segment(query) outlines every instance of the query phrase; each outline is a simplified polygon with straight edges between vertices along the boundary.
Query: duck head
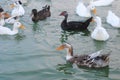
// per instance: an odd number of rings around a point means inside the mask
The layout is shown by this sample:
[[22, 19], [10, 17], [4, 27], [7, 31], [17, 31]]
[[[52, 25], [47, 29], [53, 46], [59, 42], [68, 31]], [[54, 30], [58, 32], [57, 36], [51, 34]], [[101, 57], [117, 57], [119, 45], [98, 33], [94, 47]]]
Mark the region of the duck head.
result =
[[62, 13], [58, 16], [68, 16], [68, 15], [67, 11], [65, 11], [61, 12]]
[[56, 48], [56, 50], [60, 50], [67, 49], [67, 53], [66, 60], [70, 60], [73, 56], [73, 50], [72, 45], [68, 44], [69, 43], [65, 43]]
[[10, 7], [13, 8], [16, 6], [22, 5], [22, 2], [19, 0], [20, 1], [16, 1], [12, 4], [10, 4]]
[[32, 9], [31, 16], [33, 15], [36, 16], [37, 14], [37, 9]]
[[15, 22], [13, 26], [16, 28], [25, 29], [24, 25], [19, 22]]
[[93, 12], [92, 13], [96, 15], [97, 11], [94, 4], [91, 2], [93, 1], [91, 1], [88, 7], [89, 10]]
[[99, 16], [96, 16], [94, 19], [97, 24], [97, 26], [101, 27], [102, 26], [101, 19]]

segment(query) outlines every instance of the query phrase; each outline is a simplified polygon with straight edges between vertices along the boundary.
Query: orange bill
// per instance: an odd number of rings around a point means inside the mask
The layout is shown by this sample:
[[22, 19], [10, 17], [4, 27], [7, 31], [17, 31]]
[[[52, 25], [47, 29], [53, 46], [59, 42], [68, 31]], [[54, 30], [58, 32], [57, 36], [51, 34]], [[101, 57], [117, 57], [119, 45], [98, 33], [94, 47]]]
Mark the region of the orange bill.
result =
[[91, 11], [95, 14], [97, 13], [97, 10], [95, 9]]
[[63, 50], [65, 48], [64, 45], [62, 45], [58, 47], [57, 46], [56, 50]]
[[18, 28], [22, 29], [25, 29], [24, 25], [22, 25]]

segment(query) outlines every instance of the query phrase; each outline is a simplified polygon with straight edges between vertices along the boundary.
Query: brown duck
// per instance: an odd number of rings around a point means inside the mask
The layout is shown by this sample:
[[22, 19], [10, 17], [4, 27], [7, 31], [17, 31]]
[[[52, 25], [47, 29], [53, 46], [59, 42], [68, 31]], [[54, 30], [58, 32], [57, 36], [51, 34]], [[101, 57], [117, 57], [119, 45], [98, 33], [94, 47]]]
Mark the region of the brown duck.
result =
[[62, 50], [66, 48], [67, 49], [67, 53], [66, 60], [71, 63], [75, 63], [77, 66], [82, 67], [96, 68], [100, 68], [105, 67], [109, 65], [109, 57], [110, 53], [105, 53], [107, 54], [100, 53], [102, 52], [100, 49], [100, 51], [87, 55], [89, 54], [79, 55], [73, 55], [73, 48], [70, 44], [66, 43], [63, 44], [56, 49], [58, 50]]
[[46, 18], [51, 16], [50, 10], [50, 6], [45, 5], [47, 6], [43, 7], [43, 9], [39, 11], [36, 10], [38, 9], [32, 9], [32, 21], [35, 22], [39, 22], [37, 21], [42, 20], [46, 19]]

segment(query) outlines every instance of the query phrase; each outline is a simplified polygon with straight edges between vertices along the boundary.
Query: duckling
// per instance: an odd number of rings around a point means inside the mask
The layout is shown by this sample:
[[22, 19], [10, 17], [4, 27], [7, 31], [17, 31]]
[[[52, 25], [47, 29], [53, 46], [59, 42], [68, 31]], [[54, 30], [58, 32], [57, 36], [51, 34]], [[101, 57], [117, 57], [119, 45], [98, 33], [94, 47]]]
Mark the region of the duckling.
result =
[[101, 50], [91, 54], [76, 55], [73, 55], [73, 49], [72, 45], [68, 44], [69, 43], [65, 43], [60, 46], [55, 49], [58, 50], [62, 50], [66, 48], [67, 52], [66, 60], [71, 63], [73, 64], [74, 62], [77, 66], [81, 67], [96, 68], [102, 68], [108, 66], [109, 66], [109, 58], [110, 52], [109, 52], [105, 54], [103, 54]]

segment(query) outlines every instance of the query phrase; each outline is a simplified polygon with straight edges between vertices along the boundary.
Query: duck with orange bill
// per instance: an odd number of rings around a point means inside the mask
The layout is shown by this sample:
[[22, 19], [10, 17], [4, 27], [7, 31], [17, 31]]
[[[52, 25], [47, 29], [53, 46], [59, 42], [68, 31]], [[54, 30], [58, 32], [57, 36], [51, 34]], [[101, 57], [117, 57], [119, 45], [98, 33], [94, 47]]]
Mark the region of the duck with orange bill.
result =
[[56, 48], [58, 49], [55, 50], [62, 50], [66, 48], [67, 51], [66, 60], [71, 63], [75, 63], [77, 66], [81, 67], [96, 68], [101, 68], [109, 66], [109, 56], [111, 51], [105, 54], [102, 53], [102, 50], [98, 51], [94, 53], [89, 54], [75, 55], [74, 56], [73, 49], [72, 45], [68, 44], [69, 43], [65, 43], [63, 44]]
[[97, 15], [94, 19], [96, 23], [96, 26], [94, 30], [91, 34], [91, 37], [96, 40], [100, 41], [104, 41], [108, 40], [110, 36], [109, 35], [107, 31], [102, 25], [102, 19], [98, 16]]
[[13, 29], [11, 30], [10, 28], [2, 26], [0, 26], [0, 35], [14, 35], [18, 33], [18, 28], [24, 29], [25, 27], [19, 22], [15, 22], [13, 25]]

